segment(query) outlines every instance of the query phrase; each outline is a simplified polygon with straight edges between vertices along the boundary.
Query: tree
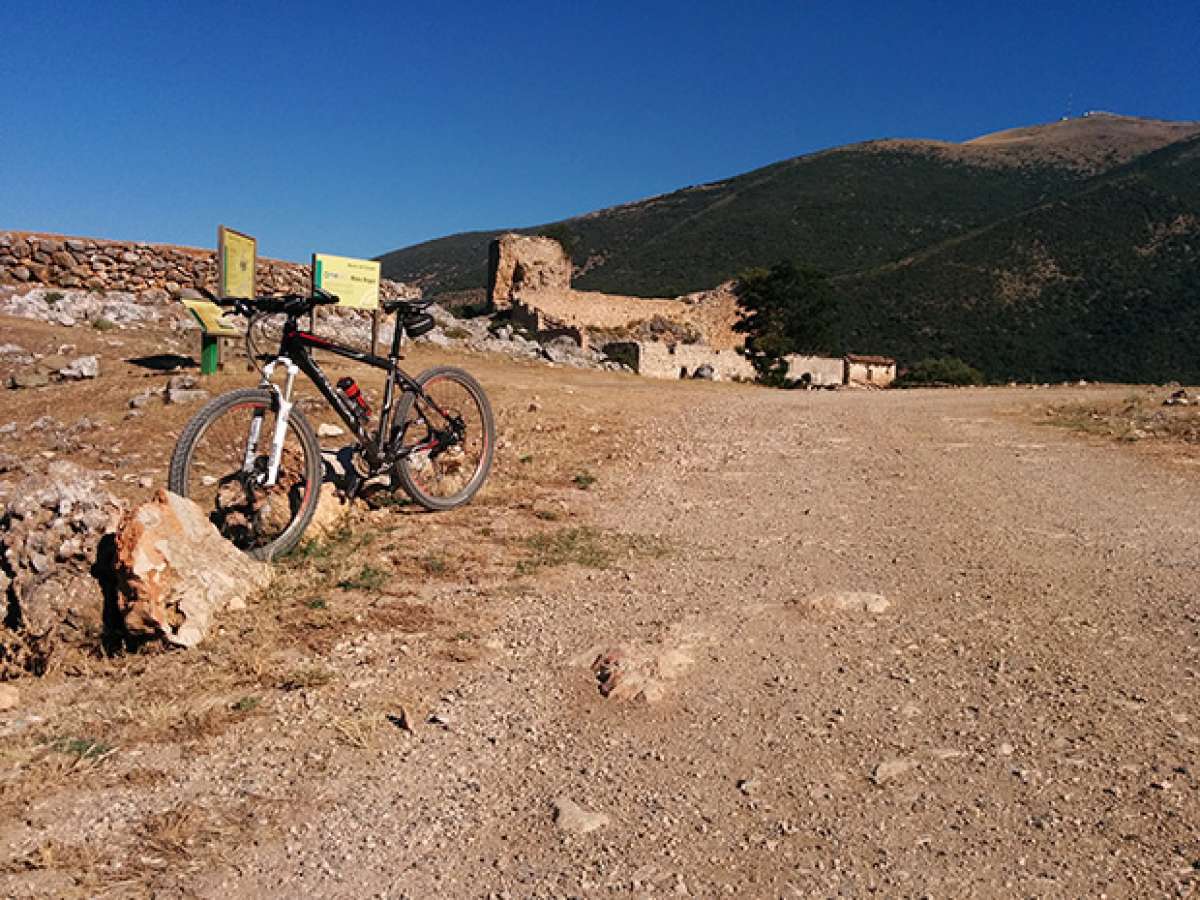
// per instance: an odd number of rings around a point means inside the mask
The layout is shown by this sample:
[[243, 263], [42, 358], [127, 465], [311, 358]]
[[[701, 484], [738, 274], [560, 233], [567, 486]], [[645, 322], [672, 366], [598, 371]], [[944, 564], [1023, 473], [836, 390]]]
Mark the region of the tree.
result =
[[743, 311], [743, 318], [734, 326], [736, 330], [747, 335], [746, 353], [763, 383], [781, 386], [785, 383], [787, 366], [783, 358], [790, 354], [820, 352], [828, 339], [835, 311], [835, 306], [826, 275], [815, 268], [797, 265], [784, 261], [768, 269], [751, 269], [742, 273], [735, 289], [738, 303]]
[[895, 381], [896, 387], [950, 385], [981, 385], [985, 381], [983, 373], [956, 357], [924, 358]]

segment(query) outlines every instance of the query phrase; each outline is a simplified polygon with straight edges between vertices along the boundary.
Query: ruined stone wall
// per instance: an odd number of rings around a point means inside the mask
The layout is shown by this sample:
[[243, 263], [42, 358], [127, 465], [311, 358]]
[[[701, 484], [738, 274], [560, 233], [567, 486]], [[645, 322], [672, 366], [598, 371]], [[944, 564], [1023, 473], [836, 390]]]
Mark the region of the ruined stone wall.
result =
[[494, 240], [489, 247], [488, 302], [491, 308], [499, 310], [511, 308], [515, 298], [523, 292], [568, 291], [573, 269], [571, 261], [561, 244], [550, 238], [507, 233]]
[[517, 299], [512, 302], [511, 313], [511, 321], [514, 326], [528, 332], [541, 344], [558, 337], [565, 336], [574, 340], [583, 351], [589, 349], [589, 336], [587, 330], [565, 323], [559, 322], [547, 316], [540, 310]]
[[748, 360], [734, 349], [716, 350], [701, 344], [668, 344], [657, 342], [643, 341], [639, 342], [616, 342], [605, 345], [604, 352], [611, 358], [626, 365], [643, 376], [670, 379], [692, 377], [701, 366], [708, 365], [715, 371], [717, 380], [739, 380], [752, 381], [756, 376], [755, 370]]
[[558, 242], [552, 239], [508, 233], [495, 239], [489, 249], [488, 300], [492, 309], [505, 310], [521, 305], [538, 312], [559, 325], [585, 333], [589, 331], [604, 332], [609, 339], [643, 340], [650, 336], [639, 332], [640, 326], [657, 321], [672, 322], [701, 337], [707, 345], [720, 349], [732, 349], [743, 345], [744, 337], [732, 328], [741, 316], [731, 282], [710, 290], [672, 298], [650, 298], [573, 290], [570, 285], [573, 270], [571, 260]]
[[[169, 296], [176, 296], [186, 289], [217, 288], [217, 252], [176, 246], [11, 232], [0, 234], [0, 284], [25, 284], [67, 289], [81, 289], [97, 291], [164, 292]], [[307, 293], [311, 288], [311, 266], [259, 258], [256, 269], [256, 288], [261, 294], [284, 293]], [[419, 290], [403, 283], [383, 280], [380, 294], [386, 299], [419, 296]]]

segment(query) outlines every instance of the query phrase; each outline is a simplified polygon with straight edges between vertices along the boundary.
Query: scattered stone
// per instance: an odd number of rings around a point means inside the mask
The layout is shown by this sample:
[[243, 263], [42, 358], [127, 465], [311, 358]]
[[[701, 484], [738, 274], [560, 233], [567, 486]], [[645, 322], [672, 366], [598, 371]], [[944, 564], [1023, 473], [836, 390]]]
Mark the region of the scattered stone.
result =
[[10, 677], [27, 671], [46, 672], [65, 645], [84, 644], [93, 650], [104, 629], [104, 593], [93, 572], [104, 536], [110, 532], [120, 508], [118, 502], [100, 486], [98, 475], [66, 461], [53, 461], [44, 475], [30, 475], [20, 482], [0, 513], [0, 558], [6, 563], [0, 571], [0, 596], [6, 596], [8, 604], [4, 626], [0, 626], [0, 677]]
[[216, 615], [226, 610], [244, 609], [248, 595], [269, 585], [272, 570], [266, 565], [250, 559], [224, 538], [194, 502], [160, 489], [152, 500], [129, 512], [122, 520], [117, 533], [115, 569], [118, 577], [119, 603], [127, 631], [133, 634], [160, 634], [171, 643], [191, 648], [203, 640]]
[[320, 538], [326, 536], [335, 530], [348, 511], [349, 507], [339, 494], [337, 487], [333, 482], [326, 481], [321, 484], [316, 508], [307, 530], [306, 534], [311, 537]]
[[1015, 751], [1015, 747], [1011, 743], [1003, 742], [998, 746], [998, 751], [1001, 756], [1011, 756]]
[[155, 391], [148, 389], [135, 395], [129, 399], [128, 404], [131, 409], [140, 409], [151, 403], [154, 398], [160, 395]]
[[30, 371], [26, 371], [13, 373], [10, 377], [9, 384], [12, 389], [21, 389], [48, 386], [50, 378], [47, 374], [37, 371]]
[[166, 387], [167, 391], [176, 390], [188, 390], [197, 388], [199, 384], [199, 380], [196, 376], [189, 374], [179, 374], [171, 376], [168, 380]]
[[832, 612], [863, 612], [873, 615], [882, 614], [890, 608], [891, 604], [883, 595], [875, 593], [850, 591], [819, 595], [808, 598], [805, 603], [815, 609]]
[[881, 785], [887, 781], [903, 775], [916, 766], [916, 761], [909, 759], [894, 759], [881, 762], [872, 770], [871, 779], [876, 785]]
[[412, 721], [406, 707], [400, 706], [396, 714], [388, 714], [385, 718], [392, 724], [401, 730], [406, 732], [411, 735], [415, 735], [415, 731], [412, 725]]
[[621, 645], [604, 648], [593, 648], [574, 658], [573, 664], [588, 666], [595, 677], [601, 696], [611, 699], [655, 703], [664, 698], [669, 684], [681, 676], [694, 662], [692, 652], [694, 644], [699, 638], [695, 637], [672, 646], [657, 644], [644, 647], [632, 647]]
[[575, 834], [585, 834], [597, 830], [610, 824], [610, 818], [606, 814], [588, 810], [580, 806], [570, 799], [560, 798], [553, 801], [554, 817], [555, 823], [561, 830]]
[[334, 424], [321, 422], [318, 426], [317, 431], [318, 437], [326, 438], [339, 437], [345, 435], [345, 428]]
[[37, 365], [39, 370], [48, 374], [57, 372], [71, 365], [71, 360], [60, 352], [60, 353], [49, 355], [39, 359]]
[[209, 400], [210, 394], [207, 390], [199, 389], [174, 389], [168, 388], [163, 396], [166, 403], [174, 405], [182, 405]]
[[1181, 388], [1175, 391], [1163, 401], [1163, 406], [1186, 406], [1191, 404], [1191, 400], [1188, 395], [1185, 389]]
[[99, 361], [97, 355], [81, 356], [58, 370], [59, 375], [68, 380], [78, 380], [93, 379], [99, 376]]

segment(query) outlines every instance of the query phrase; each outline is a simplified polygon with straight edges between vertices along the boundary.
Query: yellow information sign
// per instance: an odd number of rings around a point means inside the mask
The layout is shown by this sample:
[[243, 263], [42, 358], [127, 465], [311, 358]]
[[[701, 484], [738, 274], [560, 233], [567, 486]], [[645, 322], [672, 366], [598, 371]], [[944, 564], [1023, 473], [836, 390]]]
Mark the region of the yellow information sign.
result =
[[313, 254], [313, 281], [314, 287], [338, 296], [340, 306], [358, 309], [377, 309], [379, 305], [380, 271], [380, 262], [323, 254]]
[[218, 232], [219, 282], [219, 296], [230, 298], [254, 298], [255, 293], [256, 239], [220, 225]]
[[225, 311], [215, 304], [204, 300], [183, 300], [185, 306], [200, 325], [205, 334], [220, 337], [242, 337], [243, 331], [222, 318]]

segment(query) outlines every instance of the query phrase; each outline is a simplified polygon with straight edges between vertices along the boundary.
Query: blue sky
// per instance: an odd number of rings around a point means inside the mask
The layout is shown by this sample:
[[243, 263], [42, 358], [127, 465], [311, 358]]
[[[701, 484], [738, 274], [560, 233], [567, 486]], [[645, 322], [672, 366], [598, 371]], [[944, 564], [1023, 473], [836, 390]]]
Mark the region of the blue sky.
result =
[[261, 254], [303, 260], [314, 250], [364, 257], [460, 230], [535, 224], [733, 174], [816, 149], [879, 137], [928, 137], [953, 140], [1093, 109], [1173, 119], [1200, 119], [1200, 10], [1195, 1], [1130, 3], [878, 2], [580, 2], [575, 4], [344, 2], [78, 0], [7, 3], [0, 71], [0, 228], [213, 246], [220, 222], [257, 235]]

